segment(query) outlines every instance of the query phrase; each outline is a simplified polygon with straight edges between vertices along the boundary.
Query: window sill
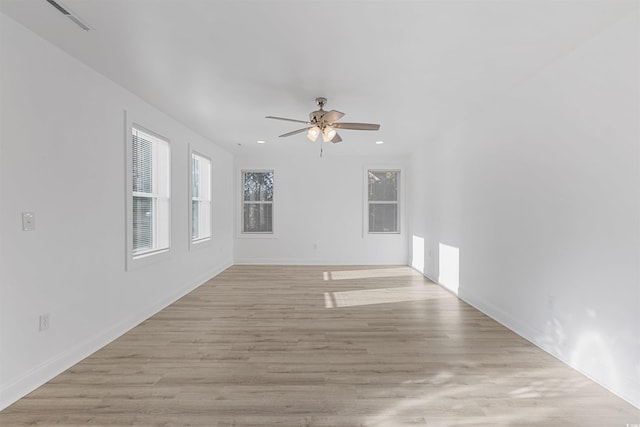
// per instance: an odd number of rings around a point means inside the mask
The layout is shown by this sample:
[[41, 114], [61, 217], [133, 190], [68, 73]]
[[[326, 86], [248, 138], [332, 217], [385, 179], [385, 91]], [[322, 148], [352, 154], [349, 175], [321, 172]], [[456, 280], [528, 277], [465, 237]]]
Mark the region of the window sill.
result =
[[192, 250], [197, 250], [208, 247], [212, 244], [213, 239], [213, 235], [209, 237], [200, 239], [193, 241], [195, 240], [190, 240], [189, 248], [190, 252]]
[[134, 257], [129, 255], [127, 258], [126, 267], [126, 271], [134, 271], [161, 262], [165, 261], [169, 259], [171, 255], [170, 248], [139, 255]]
[[238, 238], [245, 239], [275, 239], [278, 237], [273, 233], [238, 233], [236, 237]]
[[371, 235], [398, 235], [402, 233], [398, 231], [393, 231], [395, 232], [369, 232], [366, 234]]

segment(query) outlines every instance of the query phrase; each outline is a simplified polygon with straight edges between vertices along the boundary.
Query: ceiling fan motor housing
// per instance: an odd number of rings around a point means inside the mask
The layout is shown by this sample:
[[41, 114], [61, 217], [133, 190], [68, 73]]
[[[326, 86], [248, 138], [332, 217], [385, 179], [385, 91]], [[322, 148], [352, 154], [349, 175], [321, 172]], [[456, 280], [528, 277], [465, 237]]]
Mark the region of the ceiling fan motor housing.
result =
[[309, 121], [312, 123], [321, 123], [326, 111], [325, 111], [321, 109], [311, 112], [309, 115]]
[[309, 114], [309, 121], [315, 124], [316, 123], [321, 123], [324, 116], [326, 112], [323, 108], [327, 101], [327, 99], [323, 97], [319, 97], [315, 99], [316, 103], [319, 107], [319, 110], [314, 111]]

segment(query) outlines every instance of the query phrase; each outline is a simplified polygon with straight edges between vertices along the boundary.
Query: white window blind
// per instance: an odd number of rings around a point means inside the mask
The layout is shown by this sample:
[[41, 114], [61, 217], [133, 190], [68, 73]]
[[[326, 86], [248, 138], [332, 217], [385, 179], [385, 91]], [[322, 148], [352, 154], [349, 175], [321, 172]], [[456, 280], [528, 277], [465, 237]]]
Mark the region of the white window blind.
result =
[[170, 248], [169, 247], [170, 224], [169, 220], [170, 200], [169, 155], [169, 146], [168, 142], [133, 125], [132, 132], [132, 216], [132, 253], [134, 258]]
[[274, 175], [273, 171], [242, 171], [243, 181], [243, 205], [242, 228], [242, 233], [260, 233], [264, 234], [273, 233], [273, 205], [274, 183]]
[[368, 229], [369, 233], [399, 233], [399, 197], [400, 171], [396, 170], [368, 170]]
[[202, 241], [210, 238], [212, 233], [211, 228], [212, 219], [211, 214], [211, 160], [192, 152], [192, 189], [191, 194], [192, 232], [191, 234], [192, 242]]

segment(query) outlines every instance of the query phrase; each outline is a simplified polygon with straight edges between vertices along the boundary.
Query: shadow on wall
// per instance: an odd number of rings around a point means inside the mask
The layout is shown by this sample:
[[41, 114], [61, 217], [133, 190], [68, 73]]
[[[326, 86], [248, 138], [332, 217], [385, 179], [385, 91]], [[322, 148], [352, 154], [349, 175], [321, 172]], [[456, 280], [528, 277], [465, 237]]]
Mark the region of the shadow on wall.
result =
[[616, 387], [620, 387], [620, 373], [616, 365], [609, 345], [601, 334], [597, 331], [596, 312], [588, 307], [585, 311], [585, 318], [593, 320], [592, 324], [580, 333], [576, 339], [570, 339], [564, 325], [572, 323], [570, 318], [563, 318], [555, 313], [553, 304], [549, 303], [547, 309], [548, 318], [544, 332], [537, 337], [535, 343], [539, 346], [566, 363], [602, 383], [610, 384]]
[[620, 388], [620, 380], [616, 366], [608, 345], [600, 334], [594, 330], [588, 330], [581, 333], [573, 349], [569, 362], [570, 365], [576, 367], [590, 376], [599, 380], [616, 388]]
[[[539, 333], [535, 339], [535, 344], [577, 370], [603, 384], [607, 384], [614, 388], [622, 387], [623, 378], [619, 367], [615, 365], [615, 359], [610, 346], [616, 338], [604, 336], [598, 331], [597, 313], [592, 309], [587, 308], [582, 319], [575, 319], [567, 318], [558, 312], [554, 306], [554, 301], [551, 297], [547, 302], [546, 323], [544, 330]], [[460, 248], [439, 242], [438, 247], [437, 271], [425, 272], [425, 239], [414, 235], [412, 241], [412, 255], [411, 266], [424, 274], [432, 274], [440, 285], [458, 296], [460, 288]], [[582, 331], [571, 331], [569, 326], [577, 323], [586, 326]], [[633, 381], [640, 379], [640, 361], [636, 365], [636, 372], [631, 372], [635, 377]], [[625, 336], [617, 338], [617, 340], [637, 341], [637, 338]]]

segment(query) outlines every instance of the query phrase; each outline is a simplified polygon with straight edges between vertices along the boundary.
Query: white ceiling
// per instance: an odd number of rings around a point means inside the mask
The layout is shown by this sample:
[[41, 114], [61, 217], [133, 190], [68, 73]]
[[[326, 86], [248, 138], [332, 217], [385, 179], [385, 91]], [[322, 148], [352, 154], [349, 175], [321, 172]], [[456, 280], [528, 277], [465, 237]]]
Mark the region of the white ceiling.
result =
[[[328, 148], [335, 155], [407, 154], [418, 144], [425, 144], [474, 113], [490, 106], [495, 98], [533, 76], [612, 23], [638, 9], [639, 1], [549, 1], [491, 0], [461, 1], [334, 1], [298, 0], [294, 1], [132, 0], [59, 0], [62, 4], [88, 23], [94, 31], [84, 32], [43, 0], [0, 0], [1, 11], [207, 138], [237, 153], [279, 152], [310, 144], [303, 133], [283, 139], [276, 136], [298, 128], [297, 124], [265, 119], [265, 114], [303, 119], [316, 107], [314, 99], [320, 95], [328, 98], [326, 109], [336, 109], [346, 113], [343, 121], [381, 123], [380, 132], [341, 131], [344, 142]], [[374, 145], [375, 140], [385, 140], [385, 145]], [[265, 145], [258, 145], [255, 140], [267, 140]]]

